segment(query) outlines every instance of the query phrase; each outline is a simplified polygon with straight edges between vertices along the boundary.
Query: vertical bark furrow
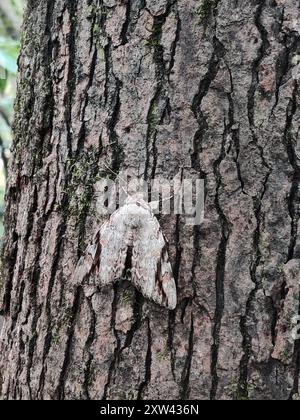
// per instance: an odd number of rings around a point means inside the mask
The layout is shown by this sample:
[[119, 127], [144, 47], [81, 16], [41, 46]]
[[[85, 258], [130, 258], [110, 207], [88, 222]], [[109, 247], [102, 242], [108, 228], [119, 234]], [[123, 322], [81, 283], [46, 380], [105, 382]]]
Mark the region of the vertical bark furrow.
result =
[[60, 373], [58, 386], [54, 393], [54, 397], [57, 399], [62, 400], [64, 399], [64, 388], [68, 371], [68, 368], [70, 364], [72, 356], [72, 343], [76, 321], [80, 308], [82, 302], [83, 292], [81, 286], [79, 286], [76, 291], [73, 306], [71, 310], [71, 314], [70, 323], [67, 334], [68, 336], [66, 346], [64, 353], [64, 359], [62, 368]]
[[199, 126], [199, 130], [195, 134], [193, 141], [193, 152], [191, 155], [191, 162], [193, 169], [201, 173], [201, 166], [199, 160], [199, 153], [201, 152], [201, 148], [202, 140], [205, 134], [207, 127], [207, 123], [205, 118], [201, 110], [201, 104], [218, 72], [220, 63], [220, 61], [223, 57], [225, 53], [224, 48], [218, 40], [214, 36], [213, 43], [213, 52], [210, 60], [208, 64], [208, 68], [207, 72], [200, 82], [198, 90], [193, 99], [192, 106], [192, 110], [197, 121]]
[[73, 148], [74, 140], [72, 130], [72, 109], [75, 91], [76, 91], [76, 61], [77, 41], [76, 37], [77, 33], [77, 22], [78, 0], [75, 0], [71, 2], [67, 2], [65, 7], [68, 12], [69, 26], [70, 24], [70, 31], [67, 37], [67, 42], [69, 50], [68, 57], [68, 64], [67, 87], [67, 94], [65, 100], [65, 123], [67, 131], [68, 158], [72, 158], [73, 154]]
[[292, 181], [291, 188], [288, 199], [288, 205], [291, 221], [291, 238], [288, 255], [288, 260], [287, 262], [293, 259], [294, 255], [298, 232], [298, 223], [300, 214], [299, 210], [300, 196], [299, 190], [300, 180], [300, 168], [295, 150], [293, 143], [293, 139], [291, 133], [292, 126], [294, 117], [297, 109], [297, 97], [298, 87], [295, 81], [295, 86], [293, 92], [292, 98], [289, 103], [287, 108], [286, 115], [286, 121], [285, 130], [283, 138], [284, 144], [286, 149], [290, 164], [293, 170], [293, 177]]
[[177, 7], [176, 16], [176, 21], [177, 19], [176, 27], [176, 31], [174, 40], [172, 41], [171, 56], [168, 71], [168, 75], [169, 81], [170, 83], [170, 76], [172, 72], [175, 62], [176, 53], [178, 44], [180, 40], [180, 36], [182, 28], [182, 25], [180, 17], [178, 12], [178, 8]]
[[[168, 91], [169, 82], [168, 77], [168, 72], [166, 68], [166, 64], [164, 58], [164, 48], [161, 41], [162, 41], [163, 28], [166, 22], [167, 17], [169, 16], [176, 2], [167, 0], [165, 13], [154, 17], [151, 31], [151, 35], [148, 41], [148, 45], [153, 53], [153, 60], [155, 68], [155, 80], [156, 86], [154, 95], [151, 100], [147, 116], [146, 153], [146, 159], [144, 173], [144, 179], [148, 181], [155, 179], [158, 157], [157, 159], [158, 150], [156, 145], [159, 125], [163, 125], [164, 115], [169, 102]], [[179, 36], [177, 28], [172, 54], [175, 54], [177, 38]], [[171, 60], [175, 60], [172, 56]]]
[[125, 20], [123, 24], [120, 36], [121, 40], [121, 45], [126, 45], [128, 42], [128, 34], [129, 28], [131, 21], [131, 0], [128, 0], [126, 4], [126, 13]]
[[189, 337], [189, 343], [187, 355], [185, 364], [182, 376], [180, 398], [183, 400], [187, 400], [189, 399], [190, 389], [189, 387], [190, 383], [190, 376], [192, 363], [194, 344], [194, 332], [193, 313], [191, 316], [190, 334]]
[[231, 229], [230, 224], [222, 209], [219, 196], [222, 183], [222, 178], [219, 169], [221, 163], [225, 156], [226, 128], [225, 130], [220, 158], [214, 163], [214, 172], [216, 180], [216, 187], [215, 204], [221, 223], [221, 240], [218, 249], [216, 268], [216, 278], [215, 282], [216, 286], [216, 304], [213, 329], [212, 333], [213, 337], [213, 343], [211, 351], [211, 373], [212, 377], [211, 396], [212, 401], [216, 398], [218, 384], [218, 358], [220, 342], [220, 332], [225, 302], [224, 299], [224, 285], [226, 261], [227, 246]]
[[119, 334], [116, 328], [116, 316], [117, 308], [118, 292], [118, 288], [119, 290], [118, 284], [114, 284], [114, 298], [112, 306], [111, 324], [111, 328], [113, 331], [115, 338], [116, 345], [114, 351], [108, 372], [107, 381], [104, 388], [103, 400], [109, 399], [110, 386], [111, 386], [115, 374], [118, 367], [119, 357], [120, 357], [121, 345]]
[[81, 115], [81, 127], [79, 132], [78, 139], [76, 154], [77, 158], [83, 150], [86, 137], [86, 123], [85, 119], [86, 115], [86, 109], [88, 105], [89, 101], [89, 90], [92, 86], [96, 67], [97, 64], [98, 54], [97, 48], [95, 48], [92, 57], [90, 65], [90, 71], [86, 88], [84, 94], [83, 105]]
[[259, 71], [260, 65], [262, 61], [267, 53], [270, 46], [268, 39], [268, 34], [266, 30], [261, 21], [263, 12], [264, 12], [266, 4], [266, 0], [259, 2], [259, 3], [255, 12], [254, 19], [255, 24], [258, 30], [261, 37], [261, 46], [258, 52], [258, 56], [253, 63], [252, 70], [252, 81], [251, 86], [248, 93], [248, 117], [251, 129], [253, 134], [255, 127], [254, 119], [255, 103], [255, 94], [259, 81]]
[[239, 159], [240, 157], [240, 148], [239, 127], [236, 126], [236, 119], [234, 101], [233, 96], [235, 91], [232, 73], [229, 66], [226, 64], [229, 73], [230, 79], [230, 93], [227, 94], [228, 98], [229, 105], [228, 116], [228, 121], [229, 123], [227, 129], [230, 134], [231, 134], [233, 142], [235, 149], [235, 155], [234, 159], [236, 166], [238, 181], [239, 179], [241, 189], [244, 194], [246, 194], [244, 190], [244, 181], [242, 175], [241, 167]]
[[113, 77], [114, 91], [110, 106], [112, 110], [112, 112], [107, 125], [108, 128], [110, 145], [112, 152], [112, 169], [114, 173], [118, 173], [124, 160], [124, 157], [121, 145], [119, 144], [119, 140], [118, 136], [116, 132], [116, 127], [118, 122], [121, 104], [120, 101], [120, 92], [122, 88], [122, 83], [114, 74], [112, 69], [111, 69]]
[[149, 318], [147, 321], [148, 327], [148, 337], [147, 350], [145, 362], [145, 376], [144, 380], [140, 385], [138, 390], [137, 399], [138, 400], [144, 399], [143, 398], [143, 393], [145, 389], [149, 383], [151, 379], [151, 374], [152, 354], [152, 338], [150, 324]]

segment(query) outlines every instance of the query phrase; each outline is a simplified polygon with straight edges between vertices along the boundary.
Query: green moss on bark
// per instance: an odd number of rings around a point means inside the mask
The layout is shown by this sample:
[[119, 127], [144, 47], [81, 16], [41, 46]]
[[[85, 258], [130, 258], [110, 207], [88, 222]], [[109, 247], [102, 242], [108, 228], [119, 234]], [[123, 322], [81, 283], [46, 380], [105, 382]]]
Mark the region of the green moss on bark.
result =
[[200, 3], [197, 10], [198, 20], [199, 18], [199, 23], [206, 23], [209, 19], [216, 8], [219, 2], [219, 0], [200, 0]]

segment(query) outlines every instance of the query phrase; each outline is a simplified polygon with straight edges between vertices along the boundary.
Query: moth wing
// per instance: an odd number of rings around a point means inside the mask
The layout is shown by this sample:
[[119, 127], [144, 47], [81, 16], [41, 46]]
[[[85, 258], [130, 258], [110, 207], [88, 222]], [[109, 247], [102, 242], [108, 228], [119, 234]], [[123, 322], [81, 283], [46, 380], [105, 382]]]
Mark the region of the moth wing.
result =
[[159, 224], [156, 218], [149, 212], [147, 219], [141, 228], [134, 243], [132, 255], [132, 282], [142, 293], [146, 297], [158, 304], [172, 310], [175, 309], [177, 302], [177, 295], [176, 286], [167, 250], [167, 245]]
[[127, 254], [128, 244], [128, 230], [125, 225], [123, 215], [120, 211], [116, 211], [111, 217], [109, 221], [104, 225], [101, 231], [101, 237], [100, 242], [102, 251], [100, 260], [99, 273], [100, 284], [103, 285], [117, 281], [123, 277]]
[[116, 211], [111, 217], [109, 221], [105, 222], [100, 229], [95, 235], [91, 243], [87, 247], [85, 252], [78, 262], [74, 274], [74, 278], [77, 283], [81, 284], [84, 280], [90, 276], [98, 276], [100, 285], [105, 285], [113, 282], [117, 280], [122, 276], [125, 264], [127, 252], [126, 232], [124, 224]]

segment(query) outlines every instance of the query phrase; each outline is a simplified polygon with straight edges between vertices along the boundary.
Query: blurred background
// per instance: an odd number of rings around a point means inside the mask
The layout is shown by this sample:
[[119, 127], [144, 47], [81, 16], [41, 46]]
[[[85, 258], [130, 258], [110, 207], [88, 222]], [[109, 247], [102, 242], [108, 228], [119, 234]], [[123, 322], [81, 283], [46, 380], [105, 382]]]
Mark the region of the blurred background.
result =
[[9, 157], [9, 150], [12, 138], [11, 129], [13, 114], [13, 106], [16, 90], [17, 57], [18, 57], [20, 45], [20, 32], [22, 21], [23, 10], [24, 4], [24, 0], [0, 0], [0, 239], [3, 235], [3, 223], [4, 201], [5, 189], [7, 170], [7, 165]]

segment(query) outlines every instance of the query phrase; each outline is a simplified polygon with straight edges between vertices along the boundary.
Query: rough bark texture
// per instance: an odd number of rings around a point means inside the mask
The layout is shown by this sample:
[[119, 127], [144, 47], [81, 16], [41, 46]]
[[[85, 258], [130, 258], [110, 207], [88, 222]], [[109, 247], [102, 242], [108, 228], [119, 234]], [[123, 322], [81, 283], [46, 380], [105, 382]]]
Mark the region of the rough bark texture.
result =
[[[5, 319], [0, 350], [1, 394], [3, 399], [263, 399], [283, 399], [298, 398], [300, 359], [299, 344], [292, 339], [293, 317], [299, 313], [300, 244], [298, 235], [300, 169], [296, 146], [300, 120], [298, 83], [292, 76], [299, 42], [295, 19], [299, 19], [299, 2], [294, 0], [204, 0], [133, 0], [29, 0], [25, 19], [18, 98], [16, 103], [15, 136], [7, 196], [5, 261], [2, 292]], [[180, 217], [164, 216], [159, 220], [169, 243], [170, 256], [178, 285], [179, 300], [177, 310], [170, 312], [147, 301], [126, 283], [91, 294], [85, 286], [72, 284], [71, 277], [79, 256], [101, 220], [97, 216], [97, 181], [107, 173], [106, 164], [116, 172], [130, 167], [145, 173], [148, 179], [157, 174], [170, 179], [183, 167], [185, 178], [205, 178], [206, 189], [205, 222], [197, 227], [186, 226]]]

